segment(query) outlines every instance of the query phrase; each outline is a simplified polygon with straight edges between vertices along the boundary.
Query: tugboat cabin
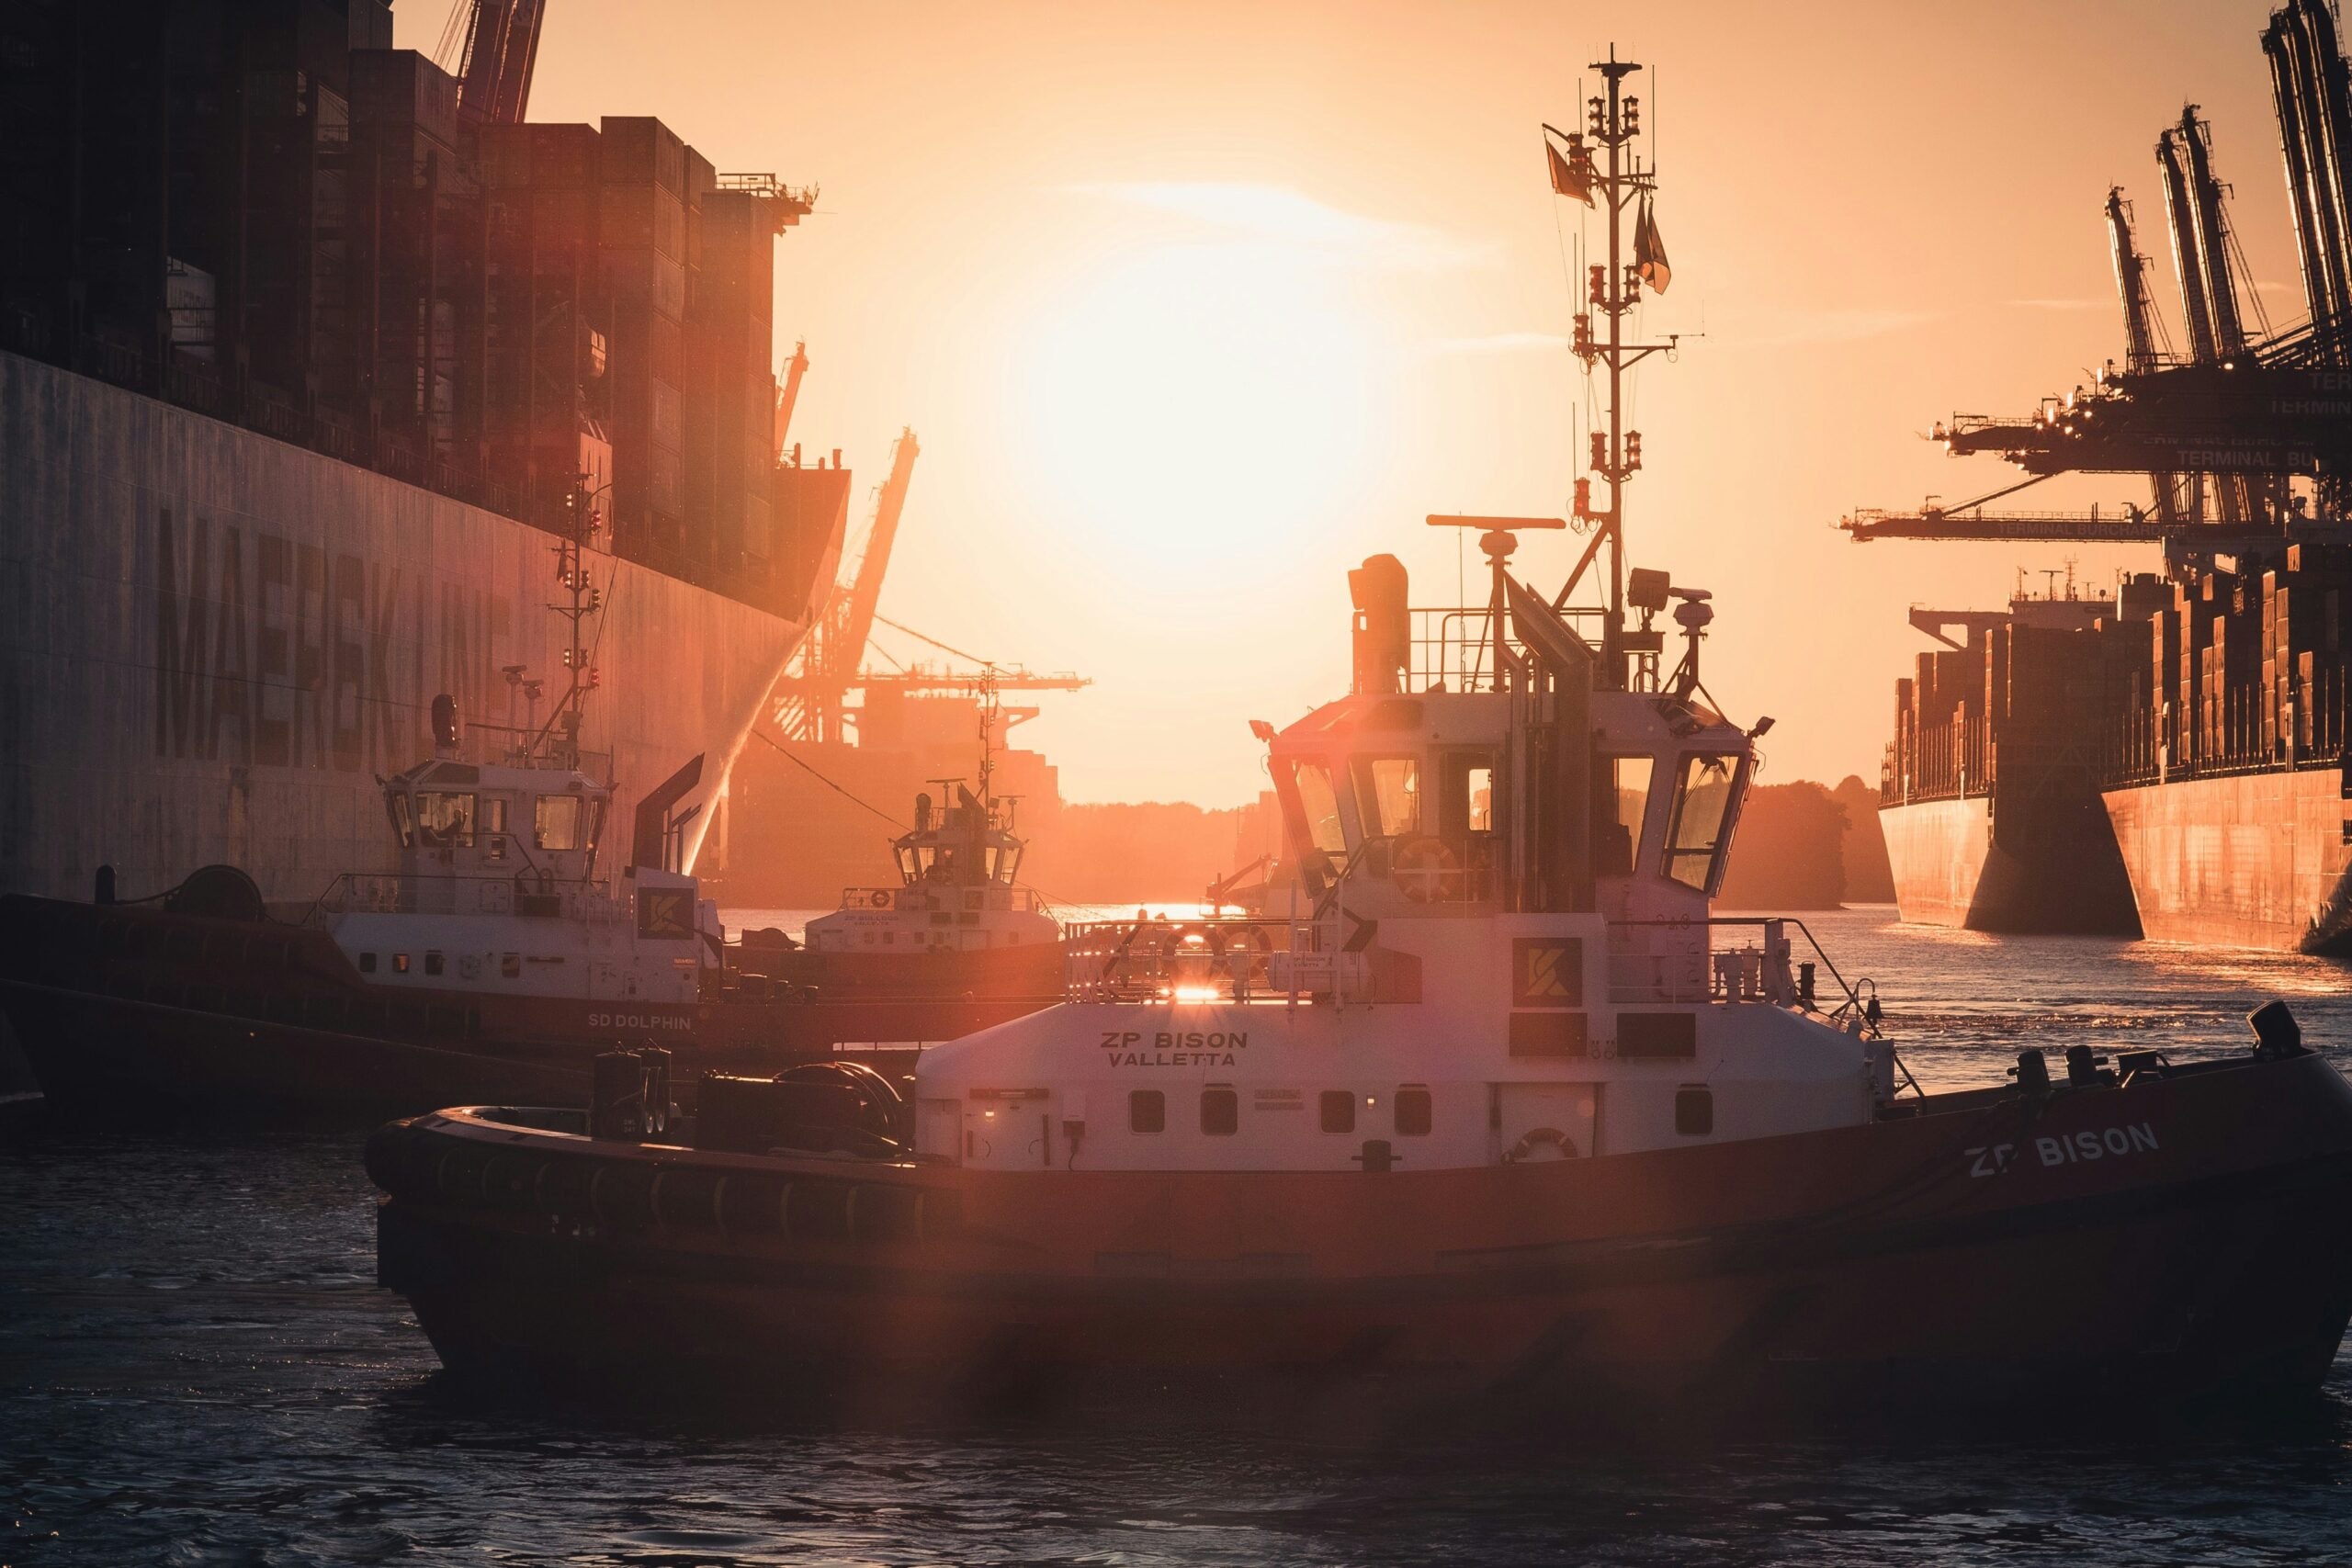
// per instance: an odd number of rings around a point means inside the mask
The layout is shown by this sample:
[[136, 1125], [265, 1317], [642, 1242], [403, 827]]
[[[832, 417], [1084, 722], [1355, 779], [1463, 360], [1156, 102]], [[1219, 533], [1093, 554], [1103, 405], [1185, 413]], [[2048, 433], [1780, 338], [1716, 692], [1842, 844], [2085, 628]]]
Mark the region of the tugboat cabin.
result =
[[[1697, 677], [1708, 595], [1638, 572], [1630, 601], [1642, 621], [1594, 643], [1504, 567], [1516, 541], [1498, 529], [1485, 538], [1497, 586], [1487, 607], [1408, 612], [1403, 567], [1385, 556], [1350, 575], [1356, 605], [1354, 691], [1277, 732], [1261, 725], [1301, 897], [1295, 919], [1112, 923], [1071, 931], [1069, 1004], [930, 1052], [920, 1066], [917, 1144], [923, 1156], [968, 1165], [1086, 1169], [1425, 1169], [1620, 1154], [1865, 1123], [1893, 1093], [1893, 1057], [1849, 988], [1794, 919], [1716, 919], [1709, 912], [1755, 764], [1754, 736], [1715, 712]], [[1688, 645], [1680, 666], [1664, 674], [1658, 614], [1672, 606]]]

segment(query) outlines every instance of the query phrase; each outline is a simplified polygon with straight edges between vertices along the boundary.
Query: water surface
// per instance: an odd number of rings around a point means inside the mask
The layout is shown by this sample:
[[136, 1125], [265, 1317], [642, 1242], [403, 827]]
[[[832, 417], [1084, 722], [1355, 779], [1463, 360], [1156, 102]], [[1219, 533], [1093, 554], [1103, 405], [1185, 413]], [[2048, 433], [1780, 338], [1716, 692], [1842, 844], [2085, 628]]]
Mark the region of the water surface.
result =
[[[2158, 1427], [2022, 1420], [1997, 1427], [1631, 1440], [1589, 1432], [1572, 1409], [1531, 1428], [1356, 1423], [1175, 1395], [1123, 1408], [923, 1421], [828, 1418], [804, 1411], [654, 1409], [590, 1400], [560, 1409], [474, 1399], [447, 1386], [405, 1307], [373, 1286], [371, 1199], [354, 1136], [177, 1138], [33, 1129], [0, 1143], [0, 1562], [19, 1563], [2295, 1563], [2352, 1562], [2352, 1358], [2308, 1407], [2245, 1419]], [[1989, 1080], [2025, 1045], [2161, 1049], [2185, 1056], [2245, 1047], [2245, 1011], [2286, 996], [2315, 1044], [2352, 1038], [2345, 967], [2281, 954], [2206, 954], [2104, 941], [2012, 941], [1896, 926], [1883, 909], [1812, 919], [1844, 974], [1874, 977], [1907, 1063], [1931, 1085]]]

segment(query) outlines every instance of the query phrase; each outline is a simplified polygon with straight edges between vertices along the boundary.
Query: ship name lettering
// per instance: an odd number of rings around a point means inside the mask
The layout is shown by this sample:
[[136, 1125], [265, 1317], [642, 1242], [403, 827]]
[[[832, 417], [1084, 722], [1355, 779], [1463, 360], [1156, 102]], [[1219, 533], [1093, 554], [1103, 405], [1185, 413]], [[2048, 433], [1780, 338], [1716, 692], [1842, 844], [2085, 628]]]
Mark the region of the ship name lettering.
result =
[[690, 1031], [692, 1020], [680, 1015], [642, 1014], [590, 1013], [587, 1019], [588, 1027], [594, 1029], [660, 1029], [679, 1032]]
[[2067, 1136], [2042, 1135], [2034, 1141], [2041, 1166], [2050, 1167], [2120, 1156], [2158, 1149], [2159, 1142], [2151, 1123], [2144, 1122], [2122, 1126], [2111, 1126], [2102, 1130], [2083, 1130]]
[[1168, 1066], [1171, 1067], [1233, 1066], [1237, 1065], [1236, 1055], [1228, 1050], [1170, 1050], [1162, 1048], [1150, 1051], [1106, 1052], [1106, 1065], [1112, 1068]]

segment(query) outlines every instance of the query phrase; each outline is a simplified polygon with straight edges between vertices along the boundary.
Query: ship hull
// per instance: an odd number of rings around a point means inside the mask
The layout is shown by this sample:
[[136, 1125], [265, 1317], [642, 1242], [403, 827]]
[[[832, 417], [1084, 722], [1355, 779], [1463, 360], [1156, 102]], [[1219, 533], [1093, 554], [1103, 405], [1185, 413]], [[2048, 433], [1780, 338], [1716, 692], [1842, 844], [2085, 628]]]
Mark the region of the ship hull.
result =
[[2110, 822], [2129, 870], [2144, 933], [2150, 940], [2202, 945], [2250, 947], [2335, 956], [2352, 955], [2352, 855], [2343, 826], [2348, 815], [2340, 770], [2330, 767], [2179, 781], [2109, 791], [2104, 796]]
[[[391, 871], [393, 851], [376, 780], [431, 754], [428, 716], [435, 694], [454, 694], [464, 720], [520, 724], [533, 716], [503, 671], [522, 665], [553, 694], [562, 682], [551, 536], [494, 513], [39, 362], [0, 352], [0, 890], [87, 897], [99, 865], [113, 865], [125, 897], [157, 891], [212, 862], [245, 868], [276, 908], [306, 908], [340, 874]], [[621, 825], [640, 797], [697, 752], [715, 795], [804, 624], [594, 551], [590, 569], [604, 594], [597, 691], [587, 709], [582, 748], [610, 758]], [[690, 858], [714, 813], [703, 810], [690, 826]]]
[[208, 1115], [249, 1122], [364, 1123], [466, 1100], [584, 1106], [598, 1053], [652, 1044], [673, 1052], [679, 1098], [691, 1103], [697, 1076], [709, 1071], [760, 1074], [832, 1054], [838, 1043], [899, 1043], [899, 1050], [862, 1053], [903, 1066], [916, 1043], [944, 1040], [1002, 1023], [1046, 1003], [961, 997], [817, 1000], [776, 997], [772, 987], [715, 988], [700, 1001], [652, 1001], [578, 996], [503, 996], [492, 991], [372, 984], [355, 971], [327, 931], [277, 923], [175, 915], [147, 907], [86, 905], [0, 895], [0, 1007], [53, 1111], [71, 1117]]
[[2139, 935], [2140, 930], [2129, 878], [2098, 796], [2082, 788], [2003, 789], [1995, 795], [1883, 806], [1879, 813], [1899, 911], [1905, 922], [2010, 934]]
[[1017, 946], [967, 950], [947, 949], [899, 953], [819, 952], [805, 948], [762, 955], [771, 976], [826, 998], [854, 999], [933, 998], [1027, 998], [1040, 1006], [1060, 998], [1064, 986], [1066, 944], [1057, 942]]
[[[409, 1299], [446, 1364], [458, 1371], [599, 1382], [625, 1370], [950, 1386], [1021, 1369], [1030, 1382], [1208, 1373], [1390, 1378], [1481, 1398], [1573, 1397], [1665, 1411], [1807, 1399], [1997, 1401], [2098, 1392], [2130, 1403], [2311, 1389], [2331, 1364], [2352, 1303], [2352, 1090], [2323, 1059], [2311, 1055], [2026, 1100], [1981, 1095], [1951, 1111], [1815, 1134], [1566, 1162], [1419, 1173], [997, 1173], [741, 1157], [529, 1134], [457, 1111], [384, 1130], [368, 1150], [379, 1187], [379, 1279]], [[550, 1224], [546, 1206], [593, 1210]]]

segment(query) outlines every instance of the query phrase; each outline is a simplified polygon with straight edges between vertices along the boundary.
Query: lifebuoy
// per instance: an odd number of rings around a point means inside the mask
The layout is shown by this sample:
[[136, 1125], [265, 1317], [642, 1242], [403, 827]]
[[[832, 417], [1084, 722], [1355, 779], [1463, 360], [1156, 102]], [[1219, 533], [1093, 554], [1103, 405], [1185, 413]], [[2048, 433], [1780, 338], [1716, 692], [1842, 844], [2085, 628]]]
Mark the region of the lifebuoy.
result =
[[1460, 897], [1463, 868], [1460, 857], [1452, 847], [1437, 838], [1426, 836], [1404, 840], [1392, 852], [1390, 878], [1409, 899], [1419, 902], [1431, 902]]
[[1529, 1131], [1521, 1137], [1505, 1157], [1505, 1163], [1546, 1162], [1579, 1157], [1580, 1152], [1568, 1135], [1556, 1128], [1540, 1127]]
[[1211, 949], [1218, 964], [1231, 978], [1241, 980], [1250, 974], [1257, 963], [1271, 953], [1272, 947], [1271, 937], [1264, 927], [1253, 924], [1219, 927], [1210, 940]]

